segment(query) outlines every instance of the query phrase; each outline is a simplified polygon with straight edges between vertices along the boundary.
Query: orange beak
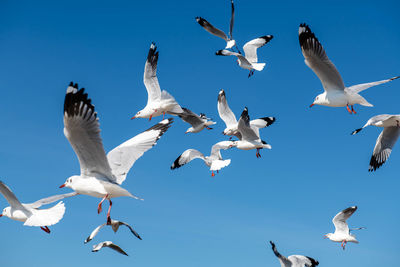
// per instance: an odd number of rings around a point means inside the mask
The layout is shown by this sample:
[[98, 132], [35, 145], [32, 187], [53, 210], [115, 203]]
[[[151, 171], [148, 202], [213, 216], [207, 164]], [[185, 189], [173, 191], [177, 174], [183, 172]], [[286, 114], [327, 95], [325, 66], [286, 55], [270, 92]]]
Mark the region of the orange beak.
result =
[[136, 118], [134, 115], [131, 119], [131, 120]]
[[315, 105], [314, 103], [309, 106], [310, 108]]
[[61, 188], [65, 187], [65, 184], [62, 184], [62, 185], [58, 187]]
[[324, 239], [327, 239], [328, 238], [327, 235], [324, 235]]

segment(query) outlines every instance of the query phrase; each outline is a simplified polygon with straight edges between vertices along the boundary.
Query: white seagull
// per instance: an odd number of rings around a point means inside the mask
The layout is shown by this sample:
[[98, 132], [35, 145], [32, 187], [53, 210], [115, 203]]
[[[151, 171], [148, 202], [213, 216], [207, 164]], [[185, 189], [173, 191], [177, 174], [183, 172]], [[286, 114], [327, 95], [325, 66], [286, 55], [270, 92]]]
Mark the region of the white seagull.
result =
[[193, 149], [189, 149], [183, 152], [174, 162], [171, 167], [172, 170], [180, 167], [184, 165], [197, 158], [202, 159], [212, 172], [211, 176], [215, 176], [214, 171], [218, 171], [223, 168], [229, 165], [231, 161], [230, 159], [226, 160], [223, 160], [220, 151], [221, 149], [225, 150], [233, 147], [234, 141], [222, 141], [217, 143], [212, 146], [210, 156], [204, 156], [200, 151]]
[[345, 86], [341, 76], [333, 63], [328, 58], [324, 49], [307, 24], [300, 24], [299, 31], [299, 41], [303, 55], [305, 59], [305, 64], [313, 70], [320, 80], [324, 89], [324, 93], [318, 95], [310, 106], [311, 108], [314, 104], [335, 107], [346, 107], [349, 113], [356, 113], [353, 107], [356, 104], [372, 107], [373, 105], [363, 98], [359, 93], [371, 87], [392, 81], [400, 77], [399, 76], [380, 81], [355, 85], [348, 87]]
[[248, 114], [248, 110], [246, 106], [242, 113], [238, 123], [238, 130], [240, 134], [241, 138], [239, 141], [233, 141], [235, 147], [242, 150], [249, 150], [256, 149], [256, 156], [257, 158], [261, 157], [259, 151], [264, 148], [271, 149], [271, 145], [267, 144], [265, 141], [260, 139], [259, 131], [259, 127], [252, 127], [250, 124], [250, 118]]
[[213, 25], [203, 18], [199, 17], [196, 17], [196, 21], [208, 32], [216, 36], [221, 38], [227, 42], [225, 49], [230, 49], [235, 46], [237, 48], [235, 40], [233, 39], [233, 35], [234, 15], [234, 5], [233, 0], [231, 0], [231, 16], [229, 33], [229, 37], [222, 31], [219, 29], [214, 27]]
[[43, 205], [51, 204], [52, 203], [65, 198], [77, 195], [76, 193], [70, 193], [52, 196], [47, 198], [41, 199], [35, 202], [27, 204], [20, 202], [10, 188], [1, 181], [0, 182], [0, 192], [6, 199], [10, 206], [4, 208], [0, 216], [0, 217], [5, 216], [13, 220], [24, 222], [24, 225], [29, 226], [39, 226], [44, 232], [50, 233], [50, 229], [47, 227], [58, 223], [62, 219], [65, 212], [65, 207], [63, 202], [61, 201], [54, 206], [50, 208], [46, 209], [38, 209]]
[[161, 91], [157, 76], [157, 71], [158, 53], [157, 48], [153, 42], [150, 47], [147, 59], [145, 64], [144, 77], [144, 82], [146, 89], [148, 93], [148, 100], [145, 108], [136, 113], [137, 114], [130, 119], [139, 118], [149, 118], [150, 121], [154, 117], [159, 116], [162, 114], [164, 119], [165, 113], [176, 115], [183, 112], [182, 108], [180, 106], [176, 101], [172, 95], [171, 95], [165, 90]]
[[108, 247], [124, 255], [128, 256], [128, 254], [118, 246], [113, 243], [114, 242], [109, 241], [105, 241], [93, 246], [92, 252], [97, 252], [104, 247]]
[[[227, 102], [225, 91], [221, 89], [218, 96], [218, 103], [217, 107], [220, 118], [225, 122], [226, 126], [223, 132], [224, 135], [232, 136], [236, 136], [237, 138], [241, 139], [241, 135], [238, 129], [238, 122], [234, 114], [230, 108]], [[249, 123], [251, 127], [264, 128], [269, 126], [274, 123], [276, 119], [273, 117], [264, 117], [259, 119], [251, 120]]]
[[359, 243], [356, 239], [355, 235], [350, 234], [350, 231], [355, 230], [365, 229], [365, 227], [362, 227], [353, 229], [349, 229], [349, 227], [346, 221], [357, 209], [357, 206], [352, 206], [340, 212], [334, 217], [332, 221], [335, 227], [335, 232], [333, 233], [329, 233], [325, 235], [325, 238], [327, 238], [334, 242], [341, 242], [341, 246], [344, 250], [347, 243], [348, 242]]
[[279, 253], [276, 248], [275, 244], [271, 241], [270, 242], [271, 246], [274, 253], [278, 258], [281, 265], [281, 267], [305, 267], [303, 266], [310, 267], [314, 267], [320, 264], [319, 263], [319, 262], [314, 259], [310, 257], [299, 255], [292, 255], [288, 257], [287, 258]]
[[136, 231], [128, 224], [124, 222], [116, 220], [110, 219], [105, 223], [95, 228], [92, 232], [86, 239], [83, 243], [87, 243], [91, 241], [98, 233], [104, 226], [109, 225], [111, 226], [114, 233], [116, 233], [121, 225], [123, 225], [127, 227], [131, 232], [134, 235], [139, 239], [142, 240], [142, 239]]
[[237, 62], [241, 68], [247, 69], [250, 71], [248, 77], [252, 76], [254, 74], [254, 70], [261, 71], [265, 68], [266, 63], [258, 63], [257, 53], [257, 49], [263, 46], [269, 42], [273, 37], [272, 35], [266, 35], [252, 40], [246, 43], [243, 47], [244, 52], [245, 56], [240, 53], [233, 52], [228, 50], [220, 50], [216, 52], [216, 55], [229, 56], [235, 56], [238, 58]]
[[192, 127], [188, 128], [186, 132], [187, 133], [197, 133], [201, 131], [205, 128], [209, 130], [213, 129], [208, 126], [210, 126], [215, 124], [217, 123], [210, 120], [212, 119], [207, 118], [205, 114], [201, 113], [198, 115], [186, 108], [181, 108], [183, 109], [183, 113], [179, 114], [178, 116], [184, 121], [190, 124], [191, 124]]
[[376, 141], [376, 144], [372, 155], [370, 161], [369, 167], [369, 171], [374, 171], [386, 162], [389, 157], [394, 146], [400, 134], [400, 115], [396, 115], [382, 114], [370, 118], [364, 126], [352, 132], [352, 136], [353, 135], [359, 132], [364, 128], [371, 125], [384, 128], [379, 136]]
[[125, 196], [140, 199], [120, 186], [125, 179], [130, 169], [137, 159], [154, 146], [159, 139], [171, 125], [173, 119], [168, 119], [164, 120], [138, 135], [128, 140], [112, 150], [106, 156], [100, 135], [100, 127], [97, 115], [95, 109], [83, 88], [78, 91], [78, 85], [71, 83], [67, 90], [64, 105], [64, 133], [79, 159], [81, 174], [69, 177], [61, 187], [69, 187], [78, 193], [100, 198], [102, 199], [98, 206], [98, 214], [102, 210], [101, 205], [104, 200], [108, 198], [110, 205], [107, 216], [109, 220], [112, 203], [111, 198]]

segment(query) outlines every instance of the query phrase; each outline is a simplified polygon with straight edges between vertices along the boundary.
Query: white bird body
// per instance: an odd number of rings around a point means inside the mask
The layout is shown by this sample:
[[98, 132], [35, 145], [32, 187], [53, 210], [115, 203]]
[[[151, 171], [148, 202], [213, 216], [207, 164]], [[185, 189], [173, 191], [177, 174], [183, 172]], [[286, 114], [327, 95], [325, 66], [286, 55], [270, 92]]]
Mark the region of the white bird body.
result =
[[400, 77], [399, 76], [384, 80], [350, 86], [346, 88], [340, 74], [333, 63], [328, 58], [325, 51], [320, 43], [310, 29], [308, 25], [304, 24], [300, 24], [299, 31], [299, 40], [302, 52], [305, 59], [305, 64], [319, 77], [325, 91], [316, 97], [311, 107], [315, 104], [332, 107], [347, 107], [348, 113], [356, 113], [354, 110], [353, 105], [358, 104], [365, 106], [371, 107], [374, 105], [371, 104], [363, 97], [359, 93], [371, 87], [392, 81]]
[[144, 153], [155, 145], [157, 141], [171, 125], [172, 119], [164, 120], [136, 136], [130, 139], [113, 149], [106, 156], [103, 146], [100, 134], [100, 127], [94, 107], [83, 88], [79, 90], [77, 84], [71, 83], [67, 90], [64, 105], [64, 133], [78, 157], [82, 174], [69, 177], [61, 187], [69, 187], [78, 193], [95, 197], [103, 198], [98, 207], [98, 212], [101, 212], [101, 203], [107, 198], [110, 203], [110, 207], [107, 215], [109, 219], [111, 205], [112, 205], [111, 198], [125, 196], [140, 199], [129, 192], [120, 186], [126, 178], [127, 174], [137, 159], [141, 157]]

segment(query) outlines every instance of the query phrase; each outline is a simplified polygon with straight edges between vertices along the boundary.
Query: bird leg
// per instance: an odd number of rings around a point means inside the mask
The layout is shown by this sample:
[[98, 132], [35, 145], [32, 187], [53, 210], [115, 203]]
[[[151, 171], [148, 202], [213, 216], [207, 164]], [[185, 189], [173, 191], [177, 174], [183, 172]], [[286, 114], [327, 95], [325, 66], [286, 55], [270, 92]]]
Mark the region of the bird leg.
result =
[[213, 171], [212, 172], [211, 176], [214, 177], [215, 175]]
[[98, 214], [102, 211], [102, 204], [104, 200], [108, 197], [108, 195], [107, 193], [105, 197], [103, 197], [103, 198], [98, 205], [98, 210], [97, 208]]
[[230, 137], [229, 140], [230, 142], [232, 139], [232, 137]]
[[206, 126], [206, 129], [210, 130], [214, 129], [213, 128]]
[[107, 215], [107, 223], [110, 222], [111, 223], [110, 213], [112, 205], [112, 202], [110, 198], [109, 201], [109, 205], [110, 203]]
[[165, 112], [163, 112], [163, 119], [164, 121], [165, 113]]
[[254, 70], [250, 70], [248, 77], [249, 78], [254, 74]]
[[351, 110], [355, 115], [357, 113], [354, 109], [352, 104], [351, 106]]
[[341, 246], [343, 249], [344, 251], [345, 249], [345, 247], [347, 243], [347, 241], [343, 240], [341, 244]]
[[217, 170], [217, 175], [219, 172], [219, 170]]
[[42, 225], [40, 228], [47, 233], [50, 234], [50, 229], [46, 226], [42, 227]]
[[256, 155], [257, 158], [261, 158], [261, 155], [259, 151], [260, 151], [260, 148], [257, 148]]
[[349, 113], [352, 114], [352, 112], [349, 107], [347, 103], [346, 107]]

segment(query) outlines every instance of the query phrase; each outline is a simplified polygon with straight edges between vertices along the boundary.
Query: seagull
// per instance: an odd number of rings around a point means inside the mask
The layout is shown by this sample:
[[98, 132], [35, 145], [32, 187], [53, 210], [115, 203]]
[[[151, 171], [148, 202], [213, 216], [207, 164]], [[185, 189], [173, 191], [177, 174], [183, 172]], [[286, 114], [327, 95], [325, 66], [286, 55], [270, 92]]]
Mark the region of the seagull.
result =
[[93, 246], [92, 252], [97, 252], [104, 247], [108, 247], [124, 255], [128, 256], [129, 255], [118, 246], [113, 243], [114, 242], [109, 241], [105, 241]]
[[230, 56], [235, 56], [238, 58], [237, 62], [241, 68], [247, 69], [250, 71], [248, 77], [250, 77], [254, 74], [254, 70], [261, 71], [265, 68], [266, 63], [258, 63], [257, 53], [257, 49], [263, 46], [269, 42], [273, 37], [272, 35], [266, 35], [252, 40], [246, 43], [243, 47], [244, 52], [245, 56], [240, 53], [230, 51], [225, 49], [217, 51], [215, 55]]
[[374, 171], [384, 164], [388, 159], [395, 144], [400, 134], [400, 115], [396, 115], [382, 114], [370, 118], [364, 126], [352, 132], [352, 136], [353, 135], [359, 132], [364, 128], [370, 125], [384, 128], [378, 138], [370, 161], [369, 170], [370, 172]]
[[248, 110], [246, 106], [242, 113], [238, 123], [238, 130], [241, 137], [239, 141], [233, 141], [233, 145], [239, 149], [243, 150], [247, 150], [256, 149], [256, 157], [259, 158], [261, 157], [259, 150], [264, 148], [271, 149], [272, 147], [264, 141], [260, 139], [259, 131], [259, 127], [252, 127], [250, 124], [250, 118], [248, 114]]
[[223, 168], [229, 165], [231, 161], [230, 159], [226, 160], [223, 160], [220, 151], [221, 149], [225, 150], [232, 147], [235, 141], [222, 141], [213, 145], [211, 149], [211, 156], [205, 156], [197, 150], [193, 149], [189, 149], [183, 152], [174, 162], [171, 167], [172, 170], [180, 167], [188, 163], [194, 159], [198, 158], [202, 159], [212, 172], [211, 177], [215, 176], [214, 171], [218, 171]]
[[310, 267], [314, 267], [320, 264], [319, 263], [319, 262], [314, 259], [310, 257], [299, 255], [292, 255], [288, 257], [287, 258], [279, 253], [276, 248], [275, 244], [271, 241], [270, 242], [271, 246], [274, 253], [279, 260], [281, 265], [281, 267], [305, 267], [303, 266]]
[[196, 17], [196, 21], [208, 32], [216, 36], [221, 38], [227, 42], [225, 49], [230, 49], [235, 46], [236, 46], [237, 49], [236, 42], [233, 38], [233, 34], [234, 16], [234, 5], [233, 0], [231, 0], [231, 16], [229, 33], [229, 37], [222, 31], [220, 29], [216, 28], [208, 22], [208, 21], [201, 17]]
[[197, 133], [201, 131], [205, 128], [209, 130], [213, 129], [212, 128], [208, 127], [217, 123], [210, 120], [212, 119], [207, 118], [205, 114], [201, 113], [200, 112], [200, 116], [194, 113], [190, 110], [186, 108], [181, 108], [183, 109], [183, 113], [179, 114], [178, 116], [184, 121], [192, 125], [192, 127], [188, 128], [186, 132], [187, 133]]
[[60, 188], [65, 187], [71, 188], [78, 193], [100, 198], [102, 199], [98, 206], [98, 214], [102, 209], [101, 205], [104, 200], [108, 199], [110, 204], [107, 216], [109, 220], [112, 203], [111, 198], [125, 196], [140, 199], [139, 197], [133, 195], [125, 189], [120, 186], [125, 179], [130, 169], [137, 159], [154, 146], [159, 138], [165, 133], [172, 123], [172, 119], [167, 119], [160, 122], [147, 130], [123, 143], [112, 150], [106, 156], [103, 146], [100, 134], [100, 126], [95, 109], [83, 88], [78, 90], [78, 85], [71, 82], [66, 93], [64, 105], [64, 133], [75, 152], [79, 160], [81, 170], [81, 174], [69, 177], [66, 181]]
[[50, 229], [47, 227], [58, 223], [62, 219], [65, 212], [65, 207], [63, 202], [61, 201], [54, 206], [50, 208], [46, 209], [38, 209], [43, 205], [51, 204], [52, 203], [65, 198], [77, 195], [76, 193], [70, 193], [52, 196], [47, 198], [41, 199], [35, 202], [27, 204], [20, 202], [10, 188], [1, 181], [0, 182], [0, 192], [6, 199], [10, 206], [4, 208], [0, 216], [0, 217], [5, 216], [13, 220], [24, 222], [24, 225], [29, 226], [38, 226], [47, 233], [50, 233]]
[[88, 236], [84, 242], [84, 243], [88, 243], [89, 242], [97, 235], [101, 228], [102, 228], [107, 225], [111, 225], [113, 231], [116, 233], [121, 225], [128, 227], [132, 234], [136, 236], [138, 239], [142, 240], [142, 239], [136, 231], [134, 231], [132, 227], [128, 224], [124, 222], [116, 220], [110, 219], [110, 220], [103, 224], [96, 227], [90, 235]]
[[[223, 132], [224, 135], [235, 136], [239, 139], [241, 139], [241, 135], [238, 129], [238, 123], [234, 114], [230, 108], [227, 102], [225, 92], [224, 90], [220, 90], [218, 97], [218, 103], [217, 107], [220, 118], [225, 122], [226, 126]], [[265, 117], [249, 121], [251, 127], [264, 128], [269, 126], [274, 123], [276, 119], [273, 117]]]
[[346, 107], [350, 114], [356, 114], [353, 105], [358, 104], [365, 106], [372, 107], [373, 105], [363, 98], [359, 93], [371, 87], [392, 81], [399, 78], [399, 76], [388, 79], [375, 82], [361, 84], [345, 87], [343, 80], [335, 66], [328, 58], [324, 49], [307, 24], [300, 24], [299, 31], [299, 41], [303, 55], [305, 59], [305, 64], [313, 70], [320, 80], [324, 89], [324, 93], [318, 95], [310, 106], [311, 108], [314, 104], [335, 107]]
[[341, 242], [341, 246], [344, 250], [347, 243], [348, 242], [359, 243], [356, 239], [355, 235], [350, 234], [350, 231], [355, 230], [365, 229], [365, 227], [362, 227], [353, 229], [349, 229], [348, 225], [346, 221], [357, 209], [357, 206], [352, 206], [340, 212], [334, 217], [332, 221], [335, 227], [335, 232], [333, 233], [329, 233], [325, 235], [325, 238], [327, 238], [334, 242]]
[[182, 113], [183, 111], [172, 95], [171, 95], [165, 90], [161, 91], [157, 76], [157, 71], [158, 53], [157, 48], [153, 42], [151, 45], [145, 65], [144, 76], [144, 82], [146, 89], [148, 93], [148, 100], [145, 108], [136, 113], [137, 114], [130, 119], [141, 118], [149, 118], [150, 121], [154, 117], [162, 115], [164, 120], [165, 113], [176, 115]]

